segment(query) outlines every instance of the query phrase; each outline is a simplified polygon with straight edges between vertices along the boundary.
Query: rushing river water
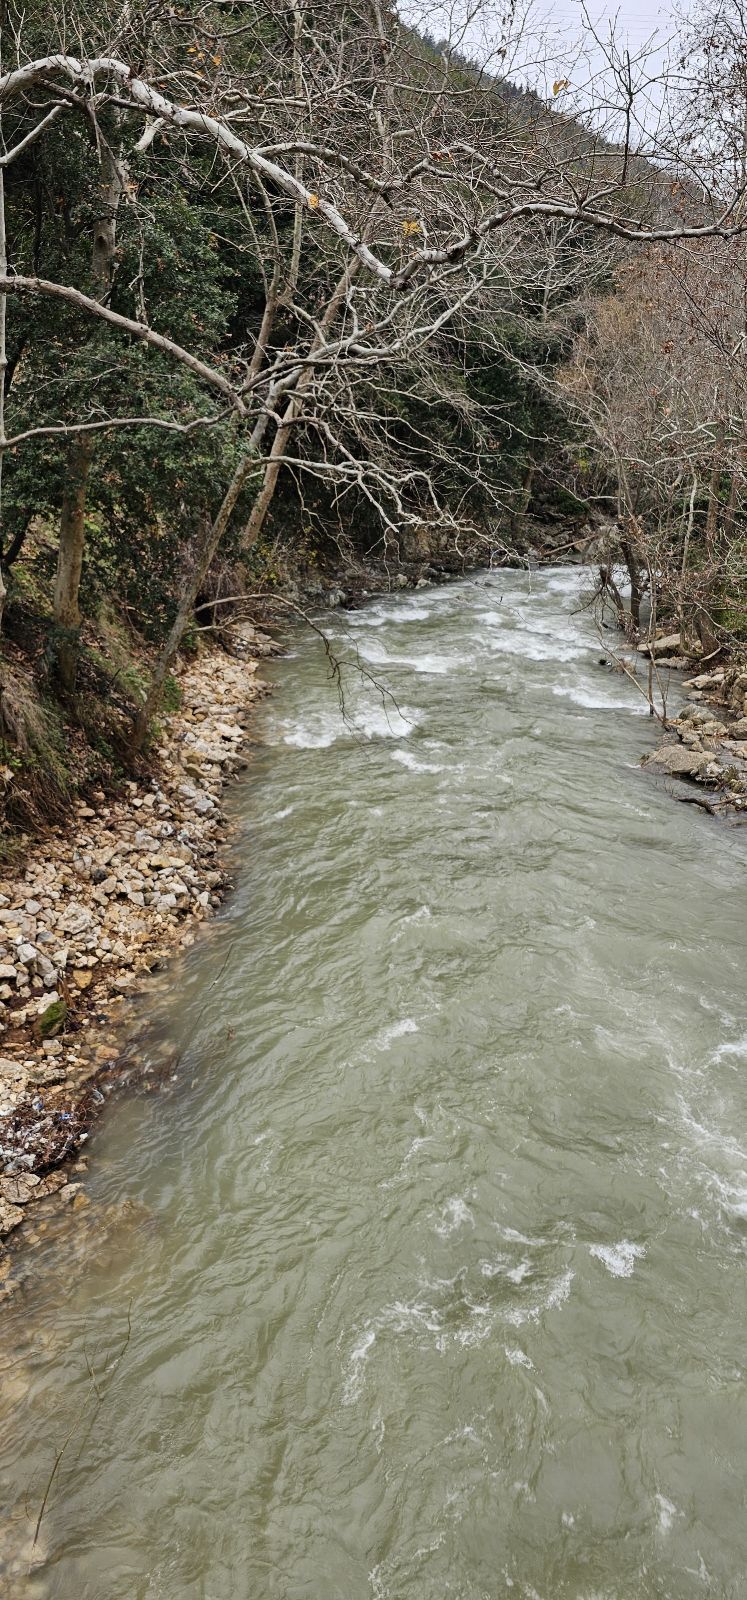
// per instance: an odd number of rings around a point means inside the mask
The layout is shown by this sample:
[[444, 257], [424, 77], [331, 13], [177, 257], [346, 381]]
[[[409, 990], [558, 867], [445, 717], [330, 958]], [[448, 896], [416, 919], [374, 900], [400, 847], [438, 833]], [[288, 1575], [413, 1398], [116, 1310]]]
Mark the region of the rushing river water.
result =
[[[349, 679], [346, 725], [317, 640], [299, 633], [290, 658], [272, 669], [279, 691], [260, 715], [258, 757], [232, 800], [240, 825], [240, 883], [218, 922], [176, 971], [157, 1026], [184, 1053], [170, 1093], [114, 1106], [92, 1144], [85, 1267], [71, 1263], [78, 1223], [36, 1251], [30, 1284], [4, 1306], [0, 1456], [7, 1594], [25, 1600], [596, 1600], [747, 1596], [747, 1080], [744, 835], [675, 802], [637, 767], [655, 737], [634, 686], [601, 667], [593, 623], [578, 607], [579, 575], [561, 570], [534, 576], [504, 572], [376, 603], [329, 624], [338, 650], [359, 655], [374, 684]], [[57, 1450], [68, 1441], [48, 1495], [31, 1575], [20, 1576]]]

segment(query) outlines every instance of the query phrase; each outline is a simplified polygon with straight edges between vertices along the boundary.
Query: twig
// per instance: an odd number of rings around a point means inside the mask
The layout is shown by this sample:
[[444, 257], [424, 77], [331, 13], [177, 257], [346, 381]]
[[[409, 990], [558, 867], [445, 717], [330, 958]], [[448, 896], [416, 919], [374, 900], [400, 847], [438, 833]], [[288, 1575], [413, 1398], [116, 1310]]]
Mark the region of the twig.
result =
[[[36, 1524], [32, 1546], [36, 1546], [42, 1522], [54, 1481], [68, 1446], [86, 1417], [90, 1403], [90, 1398], [80, 1411], [55, 1457], [45, 1488]], [[116, 1372], [130, 1344], [132, 1332], [132, 1300], [130, 1299], [127, 1311], [127, 1331], [119, 1353], [104, 1371], [113, 1375]], [[106, 1397], [107, 1390], [100, 1388], [84, 1346], [84, 1356], [95, 1396], [92, 1421]]]

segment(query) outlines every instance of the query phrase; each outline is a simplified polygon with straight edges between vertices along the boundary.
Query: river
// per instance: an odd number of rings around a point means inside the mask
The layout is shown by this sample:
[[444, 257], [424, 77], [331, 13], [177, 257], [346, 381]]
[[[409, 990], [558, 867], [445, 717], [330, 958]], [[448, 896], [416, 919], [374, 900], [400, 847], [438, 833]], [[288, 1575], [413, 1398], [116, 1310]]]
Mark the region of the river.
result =
[[[605, 668], [574, 570], [488, 573], [449, 587], [382, 599], [329, 622], [334, 648], [371, 676], [348, 671], [344, 719], [317, 639], [302, 630], [270, 673], [278, 690], [258, 715], [259, 751], [231, 799], [239, 829], [237, 887], [217, 922], [173, 972], [154, 1019], [154, 1037], [182, 1053], [167, 1092], [113, 1105], [93, 1140], [85, 1211], [37, 1247], [24, 1289], [2, 1306], [0, 1466], [6, 1594], [16, 1600], [627, 1600], [747, 1596], [747, 1341], [747, 1019], [745, 1015], [745, 848], [742, 834], [674, 801], [637, 766], [656, 736], [633, 684]], [[62, 1450], [33, 1551], [30, 1543], [57, 1452]]]

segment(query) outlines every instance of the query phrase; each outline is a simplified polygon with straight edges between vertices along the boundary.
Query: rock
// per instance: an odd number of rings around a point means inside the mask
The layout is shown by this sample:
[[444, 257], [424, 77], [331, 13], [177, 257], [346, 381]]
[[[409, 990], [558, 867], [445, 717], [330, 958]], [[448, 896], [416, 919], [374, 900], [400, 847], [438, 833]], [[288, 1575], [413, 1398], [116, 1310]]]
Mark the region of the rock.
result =
[[89, 969], [74, 968], [72, 971], [72, 977], [74, 982], [79, 989], [84, 990], [91, 986], [93, 979], [93, 972]]
[[14, 981], [17, 975], [16, 966], [4, 963], [0, 965], [0, 980], [6, 981], [9, 980]]
[[68, 1180], [67, 1175], [59, 1171], [53, 1171], [42, 1177], [31, 1199], [38, 1200], [59, 1191], [67, 1186]]
[[646, 758], [645, 765], [660, 767], [671, 775], [695, 777], [706, 770], [710, 760], [709, 754], [687, 748], [681, 744], [662, 746]]
[[77, 934], [89, 930], [94, 922], [94, 916], [90, 909], [78, 902], [72, 901], [67, 907], [58, 921], [57, 926], [59, 930], [72, 934]]
[[19, 961], [26, 967], [33, 965], [37, 959], [38, 951], [34, 945], [23, 941], [18, 947], [17, 953]]
[[38, 1175], [29, 1173], [6, 1176], [0, 1179], [0, 1199], [12, 1205], [24, 1205], [30, 1200], [36, 1198], [35, 1192], [38, 1188], [41, 1181]]
[[27, 914], [31, 916], [37, 916], [42, 910], [40, 903], [30, 898], [25, 904], [24, 909]]
[[23, 1221], [22, 1209], [0, 1198], [0, 1237], [7, 1235]]
[[639, 646], [640, 653], [645, 655], [664, 656], [680, 651], [680, 634], [678, 632], [658, 638], [651, 642], [644, 643]]
[[730, 737], [740, 738], [747, 738], [747, 716], [739, 719], [729, 727], [728, 731]]
[[710, 687], [718, 687], [724, 682], [724, 675], [723, 671], [715, 671], [712, 673], [702, 673], [697, 675], [692, 678], [685, 680], [684, 687], [689, 688], [694, 688], [700, 690]]
[[46, 987], [53, 988], [56, 984], [58, 976], [58, 970], [49, 959], [44, 955], [39, 955], [37, 963], [37, 970]]
[[33, 1086], [42, 1087], [51, 1087], [66, 1081], [67, 1077], [67, 1070], [61, 1062], [52, 1062], [42, 1064], [29, 1070], [28, 1083]]

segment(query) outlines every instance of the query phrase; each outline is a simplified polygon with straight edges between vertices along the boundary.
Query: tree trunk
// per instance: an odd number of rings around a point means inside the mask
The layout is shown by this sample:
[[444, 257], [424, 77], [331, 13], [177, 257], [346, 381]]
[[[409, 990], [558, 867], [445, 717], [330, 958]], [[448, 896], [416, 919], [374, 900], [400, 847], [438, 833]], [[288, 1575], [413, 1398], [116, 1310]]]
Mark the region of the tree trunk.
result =
[[631, 622], [637, 634], [640, 630], [640, 610], [642, 595], [639, 565], [630, 541], [621, 542], [621, 549], [630, 581], [630, 612]]
[[697, 607], [694, 619], [695, 625], [702, 649], [702, 658], [703, 662], [712, 658], [720, 652], [720, 644], [715, 634], [713, 624], [708, 614], [702, 606]]
[[195, 553], [192, 569], [185, 581], [174, 621], [153, 673], [144, 703], [134, 720], [132, 742], [134, 750], [141, 749], [145, 741], [150, 721], [158, 707], [165, 681], [177, 654], [185, 631], [193, 615], [197, 596], [210, 566], [218, 550], [239, 497], [254, 466], [268, 418], [266, 413], [258, 419], [246, 448], [237, 465], [216, 517], [205, 533]]
[[717, 425], [714, 446], [714, 451], [710, 481], [705, 534], [706, 550], [709, 562], [713, 563], [715, 559], [720, 503], [720, 482], [724, 459], [725, 435], [725, 422], [721, 418]]
[[274, 437], [260, 490], [254, 502], [250, 516], [242, 536], [241, 547], [243, 555], [254, 546], [260, 534], [273, 499], [286, 448], [293, 424], [301, 410], [301, 402], [294, 397], [289, 401]]
[[57, 673], [62, 687], [69, 693], [74, 692], [76, 683], [80, 625], [79, 594], [85, 539], [85, 515], [87, 488], [93, 454], [93, 435], [86, 434], [79, 437], [71, 449], [68, 464], [68, 476], [63, 496], [60, 523], [58, 561], [54, 597], [54, 612], [55, 626], [59, 630], [57, 650]]
[[[302, 413], [305, 394], [313, 382], [315, 375], [313, 364], [309, 364], [302, 373], [278, 425], [266, 466], [260, 490], [243, 533], [241, 544], [243, 554], [256, 544], [271, 506], [284, 458], [287, 444], [294, 424]], [[336, 318], [361, 265], [356, 259], [346, 267], [331, 296], [309, 350], [309, 356], [313, 356], [323, 345], [326, 335]]]
[[[0, 295], [0, 633], [2, 628], [5, 601], [7, 592], [2, 569], [2, 564], [5, 556], [3, 483], [4, 454], [6, 441], [5, 408], [7, 372], [7, 295]], [[0, 167], [0, 272], [3, 278], [7, 277], [8, 262], [7, 255], [4, 172]]]
[[[134, 720], [132, 743], [135, 750], [141, 749], [147, 736], [148, 726], [158, 707], [164, 683], [176, 657], [184, 634], [193, 615], [196, 599], [211, 564], [219, 548], [242, 490], [255, 466], [269, 421], [272, 398], [270, 393], [266, 408], [258, 418], [244, 452], [235, 470], [216, 517], [204, 536], [195, 554], [192, 570], [184, 583], [177, 613], [153, 674], [144, 703]], [[262, 484], [242, 537], [242, 551], [252, 548], [258, 538], [273, 498], [289, 435], [303, 405], [303, 398], [314, 377], [314, 368], [310, 365], [303, 370], [278, 426], [265, 468]], [[311, 355], [320, 348], [326, 334], [338, 313], [360, 266], [357, 258], [345, 268], [334, 290], [310, 347]]]
[[[70, 447], [60, 518], [58, 560], [54, 594], [54, 621], [58, 631], [57, 672], [62, 688], [73, 694], [76, 684], [80, 627], [79, 592], [85, 541], [85, 516], [89, 478], [94, 451], [94, 436], [79, 435]], [[111, 287], [115, 250], [117, 212], [123, 186], [122, 174], [108, 148], [104, 145], [101, 156], [103, 202], [102, 215], [95, 221], [92, 254], [92, 277], [100, 298], [105, 299]]]

